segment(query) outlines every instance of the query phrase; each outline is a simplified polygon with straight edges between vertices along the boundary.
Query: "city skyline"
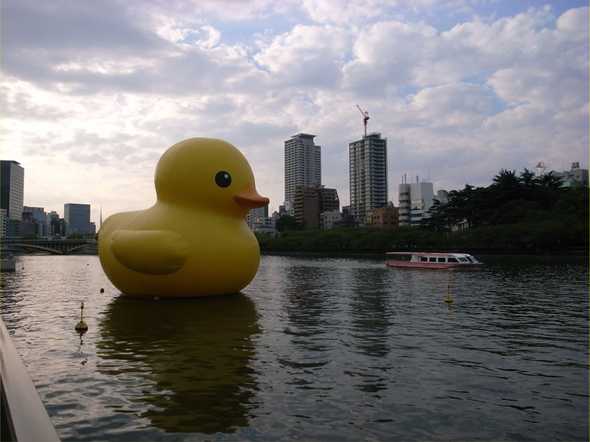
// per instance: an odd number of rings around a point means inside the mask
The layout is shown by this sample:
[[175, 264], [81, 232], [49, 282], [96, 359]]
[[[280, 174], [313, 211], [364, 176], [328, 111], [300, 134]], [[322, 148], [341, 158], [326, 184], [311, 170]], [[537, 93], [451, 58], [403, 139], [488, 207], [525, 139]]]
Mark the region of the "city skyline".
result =
[[428, 176], [439, 188], [456, 189], [467, 183], [484, 186], [500, 168], [531, 169], [542, 160], [553, 170], [567, 170], [574, 160], [588, 168], [588, 8], [581, 2], [418, 2], [409, 7], [382, 2], [318, 0], [314, 2], [254, 2], [229, 6], [223, 2], [177, 3], [165, 9], [158, 3], [145, 2], [140, 14], [132, 2], [76, 3], [75, 7], [57, 2], [41, 6], [36, 2], [6, 2], [2, 4], [4, 64], [0, 92], [3, 108], [3, 159], [18, 161], [26, 169], [25, 204], [61, 212], [64, 201], [82, 201], [93, 205], [92, 220], [97, 220], [100, 205], [105, 214], [146, 207], [154, 201], [153, 174], [159, 156], [172, 144], [192, 136], [222, 137], [240, 148], [252, 164], [260, 192], [271, 197], [271, 211], [283, 202], [283, 140], [297, 132], [315, 133], [323, 151], [323, 182], [337, 189], [342, 205], [348, 205], [348, 144], [362, 136], [363, 126], [356, 104], [370, 112], [369, 132], [381, 132], [388, 140], [389, 194], [395, 203], [402, 174]]

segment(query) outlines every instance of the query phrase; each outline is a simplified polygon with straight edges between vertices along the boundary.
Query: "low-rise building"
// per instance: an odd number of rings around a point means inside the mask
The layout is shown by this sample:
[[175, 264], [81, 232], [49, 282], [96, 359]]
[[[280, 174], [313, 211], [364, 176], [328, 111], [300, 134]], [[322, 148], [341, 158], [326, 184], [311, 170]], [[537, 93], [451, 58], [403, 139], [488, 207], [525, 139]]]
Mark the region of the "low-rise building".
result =
[[330, 211], [325, 211], [320, 214], [320, 228], [323, 230], [327, 230], [332, 229], [340, 224], [342, 220], [342, 213], [338, 210], [332, 210]]
[[367, 223], [369, 227], [384, 228], [389, 228], [391, 229], [399, 227], [399, 208], [394, 207], [392, 203], [389, 203], [388, 206], [380, 208], [376, 208], [371, 211], [367, 219]]
[[336, 189], [332, 188], [326, 188], [322, 185], [319, 189], [320, 203], [320, 213], [327, 212], [335, 211], [339, 211], [340, 207], [338, 194]]
[[358, 225], [352, 213], [352, 209], [351, 206], [343, 206], [342, 209], [342, 218], [340, 222], [339, 221], [338, 226], [343, 227], [357, 227]]
[[[36, 225], [35, 230], [37, 236], [42, 237], [46, 237], [48, 234], [48, 222], [47, 215], [43, 207], [39, 207], [23, 206], [23, 214], [26, 212], [30, 213], [33, 219], [33, 221]], [[24, 226], [23, 229], [27, 229]]]
[[3, 209], [0, 209], [0, 238], [2, 238], [6, 237], [7, 233], [8, 219], [7, 214], [7, 210]]
[[263, 223], [266, 218], [268, 218], [268, 205], [252, 209], [248, 213], [246, 217], [246, 221], [251, 230], [255, 224]]
[[273, 234], [273, 236], [276, 232], [275, 226], [276, 220], [273, 213], [273, 217], [268, 217], [268, 204], [267, 206], [251, 209], [246, 217], [246, 221], [248, 225], [253, 232]]
[[275, 222], [272, 217], [265, 217], [267, 218], [260, 219], [252, 225], [252, 231], [256, 233], [260, 233], [269, 234], [274, 236], [276, 233]]
[[58, 213], [52, 210], [48, 215], [49, 221], [49, 236], [54, 237], [62, 237], [66, 235], [65, 228], [65, 223], [64, 219], [60, 217]]
[[295, 193], [294, 208], [294, 215], [298, 223], [306, 229], [316, 229], [320, 228], [320, 214], [324, 212], [339, 211], [339, 199], [336, 189], [326, 188], [323, 186], [310, 187], [298, 186]]
[[25, 209], [23, 209], [21, 222], [20, 223], [20, 235], [26, 237], [38, 237], [39, 233], [40, 227], [34, 217], [32, 212]]
[[317, 187], [308, 187], [298, 186], [295, 191], [294, 204], [294, 216], [297, 222], [306, 229], [319, 229], [320, 202], [320, 196]]

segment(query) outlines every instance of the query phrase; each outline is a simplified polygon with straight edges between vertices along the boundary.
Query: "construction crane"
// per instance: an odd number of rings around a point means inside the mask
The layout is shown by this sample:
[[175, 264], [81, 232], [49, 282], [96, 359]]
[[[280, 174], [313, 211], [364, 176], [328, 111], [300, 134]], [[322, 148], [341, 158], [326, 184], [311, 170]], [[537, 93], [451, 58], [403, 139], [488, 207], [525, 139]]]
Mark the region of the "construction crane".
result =
[[370, 118], [368, 112], [369, 111], [364, 110], [357, 104], [356, 106], [363, 116], [364, 132], [364, 137], [368, 136], [367, 135], [367, 127], [368, 121]]

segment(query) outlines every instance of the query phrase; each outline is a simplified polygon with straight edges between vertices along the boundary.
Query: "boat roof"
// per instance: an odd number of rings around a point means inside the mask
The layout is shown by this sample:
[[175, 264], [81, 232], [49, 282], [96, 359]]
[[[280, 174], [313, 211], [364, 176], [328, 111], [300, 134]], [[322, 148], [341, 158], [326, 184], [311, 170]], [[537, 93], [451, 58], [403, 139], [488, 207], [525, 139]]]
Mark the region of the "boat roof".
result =
[[433, 256], [442, 256], [440, 257], [447, 256], [455, 257], [460, 256], [471, 256], [470, 254], [458, 252], [460, 253], [432, 252], [418, 252], [411, 251], [407, 252], [387, 252], [388, 255], [402, 255]]

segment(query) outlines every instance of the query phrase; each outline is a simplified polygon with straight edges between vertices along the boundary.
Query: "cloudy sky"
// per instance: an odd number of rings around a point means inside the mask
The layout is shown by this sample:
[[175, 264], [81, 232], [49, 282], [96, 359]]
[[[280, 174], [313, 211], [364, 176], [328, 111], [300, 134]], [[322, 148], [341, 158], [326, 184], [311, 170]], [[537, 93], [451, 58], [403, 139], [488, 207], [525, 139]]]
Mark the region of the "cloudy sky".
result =
[[369, 131], [379, 131], [388, 139], [390, 199], [397, 203], [397, 187], [403, 174], [431, 179], [436, 188], [460, 188], [466, 183], [485, 186], [500, 168], [533, 168], [540, 160], [556, 171], [569, 167], [572, 160], [588, 165], [588, 8], [585, 1], [407, 0], [152, 0], [51, 1], [5, 0], [1, 4], [0, 147], [2, 159], [18, 160], [25, 168], [25, 204], [63, 212], [63, 202], [90, 202], [93, 206], [93, 218], [97, 221], [99, 204], [105, 213], [146, 207], [154, 202], [153, 173], [158, 157], [173, 143], [192, 136], [222, 137], [239, 147], [251, 161], [260, 193], [270, 197], [273, 210], [283, 201], [283, 141], [298, 132], [314, 133], [322, 148], [323, 184], [338, 189], [342, 204], [348, 204], [348, 143], [362, 135], [362, 121], [356, 103], [370, 112]]

